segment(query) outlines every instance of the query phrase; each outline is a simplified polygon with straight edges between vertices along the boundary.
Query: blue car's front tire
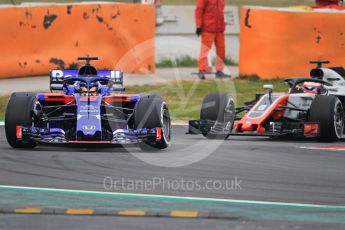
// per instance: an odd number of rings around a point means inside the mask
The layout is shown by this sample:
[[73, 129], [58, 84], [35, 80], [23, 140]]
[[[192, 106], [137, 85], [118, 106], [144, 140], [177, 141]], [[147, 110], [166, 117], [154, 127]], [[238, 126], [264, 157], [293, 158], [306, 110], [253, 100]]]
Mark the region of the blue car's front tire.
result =
[[170, 142], [171, 136], [171, 124], [169, 111], [167, 106], [161, 97], [157, 95], [145, 95], [140, 98], [136, 105], [134, 109], [134, 128], [137, 129], [148, 128], [146, 129], [160, 128], [161, 132], [161, 136], [160, 140], [157, 140], [153, 142], [144, 142], [139, 146], [143, 149], [153, 148], [156, 149], [164, 149], [168, 147]]
[[35, 99], [35, 93], [13, 93], [11, 96], [7, 106], [5, 117], [5, 130], [7, 141], [10, 146], [14, 148], [31, 148], [36, 147], [37, 143], [33, 141], [24, 141], [17, 138], [17, 126], [23, 126], [30, 127], [32, 123], [33, 111], [33, 107]]

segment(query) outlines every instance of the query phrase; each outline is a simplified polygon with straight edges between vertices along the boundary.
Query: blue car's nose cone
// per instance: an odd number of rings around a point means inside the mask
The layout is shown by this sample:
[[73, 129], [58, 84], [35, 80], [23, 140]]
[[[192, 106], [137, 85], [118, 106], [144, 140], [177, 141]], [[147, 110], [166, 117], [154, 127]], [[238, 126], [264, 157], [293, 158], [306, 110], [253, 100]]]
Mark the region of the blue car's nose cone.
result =
[[97, 137], [101, 134], [102, 130], [101, 121], [101, 109], [102, 97], [101, 95], [97, 96], [85, 96], [75, 95], [75, 99], [77, 104], [77, 134], [80, 139], [80, 135], [84, 136], [89, 138], [94, 136]]

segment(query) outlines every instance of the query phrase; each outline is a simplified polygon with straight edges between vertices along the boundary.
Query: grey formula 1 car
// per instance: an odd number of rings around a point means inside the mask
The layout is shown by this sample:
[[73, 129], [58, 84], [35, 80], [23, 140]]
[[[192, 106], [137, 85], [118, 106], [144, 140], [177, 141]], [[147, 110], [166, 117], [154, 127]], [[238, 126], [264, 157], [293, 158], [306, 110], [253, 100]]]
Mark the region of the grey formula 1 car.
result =
[[209, 138], [226, 138], [232, 135], [265, 136], [276, 137], [315, 137], [322, 141], [332, 142], [342, 138], [344, 134], [344, 114], [345, 92], [345, 69], [342, 67], [335, 67], [325, 68], [321, 66], [330, 62], [326, 61], [312, 61], [313, 64], [317, 64], [316, 68], [312, 69], [308, 78], [303, 77], [286, 79], [285, 81], [289, 86], [289, 91], [286, 93], [272, 93], [273, 86], [269, 85], [263, 86], [268, 92], [265, 94], [257, 94], [254, 100], [246, 103], [241, 107], [235, 108], [235, 103], [231, 96], [225, 94], [211, 93], [205, 97], [201, 108], [199, 120], [193, 120], [189, 122], [189, 134], [202, 134]]

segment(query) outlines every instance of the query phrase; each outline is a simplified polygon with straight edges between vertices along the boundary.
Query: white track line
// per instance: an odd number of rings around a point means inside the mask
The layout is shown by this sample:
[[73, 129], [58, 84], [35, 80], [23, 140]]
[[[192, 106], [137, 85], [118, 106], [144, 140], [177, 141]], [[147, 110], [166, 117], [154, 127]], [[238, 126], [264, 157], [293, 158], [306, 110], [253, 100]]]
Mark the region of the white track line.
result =
[[315, 150], [320, 150], [335, 151], [345, 151], [345, 145], [344, 148], [330, 147], [326, 147], [328, 148], [324, 147], [320, 146], [321, 147], [313, 146], [309, 146], [311, 147], [305, 146], [300, 146], [302, 147], [298, 147], [302, 149]]
[[279, 202], [263, 201], [240, 200], [230, 199], [207, 198], [197, 197], [177, 196], [163, 195], [145, 194], [127, 193], [109, 192], [105, 192], [84, 190], [62, 189], [51, 188], [33, 187], [11, 186], [4, 185], [0, 185], [0, 193], [7, 190], [18, 191], [48, 192], [67, 193], [89, 195], [105, 195], [117, 197], [124, 196], [138, 198], [153, 198], [171, 200], [199, 201], [204, 202], [217, 202], [237, 204], [267, 205], [281, 206], [290, 207], [318, 208], [327, 209], [338, 209], [345, 210], [345, 206], [327, 205], [297, 203]]

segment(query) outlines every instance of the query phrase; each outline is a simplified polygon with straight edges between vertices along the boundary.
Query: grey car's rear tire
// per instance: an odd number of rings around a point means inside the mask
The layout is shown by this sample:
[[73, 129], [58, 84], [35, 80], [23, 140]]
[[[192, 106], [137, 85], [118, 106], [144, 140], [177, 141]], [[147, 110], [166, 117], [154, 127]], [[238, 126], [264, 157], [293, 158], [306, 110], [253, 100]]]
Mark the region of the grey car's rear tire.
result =
[[11, 96], [7, 106], [5, 117], [5, 130], [7, 141], [10, 146], [14, 148], [31, 148], [36, 147], [37, 143], [33, 141], [25, 141], [17, 139], [16, 130], [16, 126], [25, 126], [30, 127], [32, 123], [33, 112], [32, 112], [35, 99], [35, 93], [13, 93]]
[[[213, 139], [222, 139], [227, 136], [228, 132], [231, 130], [235, 116], [235, 104], [233, 99], [231, 96], [221, 93], [210, 93], [204, 98], [201, 109], [200, 114], [201, 125], [200, 129], [203, 135], [208, 138]], [[217, 133], [211, 131], [217, 130], [221, 131], [223, 130], [227, 130], [227, 133], [223, 133], [221, 132]]]
[[310, 110], [310, 122], [319, 122], [320, 131], [320, 141], [327, 142], [332, 142], [337, 140], [341, 138], [343, 134], [344, 130], [344, 109], [342, 104], [340, 100], [336, 96], [330, 95], [329, 96], [323, 95], [317, 95], [312, 104]]
[[170, 143], [171, 135], [171, 124], [169, 111], [167, 106], [161, 97], [157, 95], [143, 95], [140, 99], [135, 106], [134, 111], [134, 129], [140, 129], [145, 128], [150, 129], [157, 128], [161, 128], [162, 132], [162, 136], [160, 141], [148, 142], [144, 142], [139, 145], [143, 150], [147, 150], [164, 149], [168, 147]]

